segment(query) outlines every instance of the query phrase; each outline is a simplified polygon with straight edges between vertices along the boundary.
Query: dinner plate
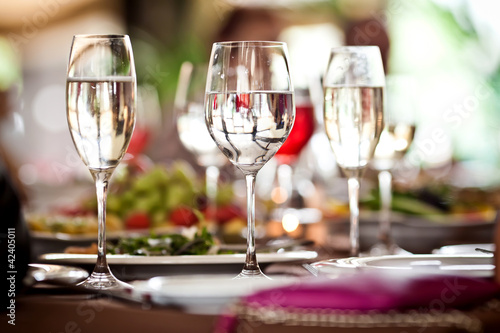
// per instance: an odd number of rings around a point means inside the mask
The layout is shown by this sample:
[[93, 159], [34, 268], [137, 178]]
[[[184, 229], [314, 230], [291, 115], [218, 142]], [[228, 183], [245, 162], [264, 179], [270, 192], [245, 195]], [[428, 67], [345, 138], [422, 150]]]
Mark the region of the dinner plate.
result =
[[440, 248], [433, 251], [434, 254], [478, 254], [482, 252], [475, 250], [480, 249], [488, 251], [494, 251], [495, 247], [493, 243], [482, 243], [480, 244], [464, 244], [444, 246]]
[[[163, 256], [143, 256], [121, 255], [107, 255], [107, 260], [110, 267], [115, 276], [124, 280], [146, 279], [160, 275], [211, 274], [239, 274], [244, 263], [246, 254], [241, 254], [199, 255]], [[90, 271], [96, 263], [96, 255], [80, 254], [50, 253], [39, 256], [39, 260], [44, 263], [82, 266]], [[257, 257], [260, 265], [263, 269], [271, 263], [290, 262], [316, 259], [318, 254], [314, 251], [285, 251], [277, 253], [258, 253]]]
[[[97, 242], [97, 233], [85, 234], [80, 234], [58, 233], [42, 231], [36, 231], [30, 230], [30, 234], [32, 249], [32, 251], [36, 257], [45, 253], [53, 253], [62, 252], [69, 246], [79, 246], [86, 247]], [[152, 231], [156, 234], [181, 233], [181, 229], [177, 227], [160, 227], [162, 228], [148, 229], [122, 230], [108, 231], [106, 233], [106, 240], [117, 240], [121, 238], [128, 238], [132, 237], [150, 235]]]
[[69, 266], [46, 264], [29, 264], [29, 270], [28, 268], [27, 278], [33, 281], [27, 281], [33, 283], [38, 282], [42, 282], [60, 284], [73, 285], [83, 280], [89, 276], [89, 273], [81, 268]]
[[[194, 265], [229, 264], [244, 264], [246, 253], [240, 254], [201, 255], [160, 256], [144, 256], [122, 255], [107, 255], [108, 264], [114, 265]], [[257, 258], [260, 263], [282, 262], [313, 259], [317, 257], [317, 252], [313, 251], [285, 251], [277, 253], [258, 253]], [[95, 264], [97, 255], [85, 254], [49, 253], [40, 256], [41, 260], [54, 263]]]
[[228, 306], [240, 298], [251, 294], [261, 290], [293, 284], [298, 280], [298, 278], [288, 277], [272, 277], [272, 279], [234, 279], [234, 275], [191, 275], [187, 276], [165, 277], [155, 277], [146, 281], [135, 281], [130, 283], [133, 288], [130, 292], [132, 298], [145, 302], [150, 302], [157, 305], [182, 307], [186, 312], [200, 314], [219, 314]]
[[[443, 215], [440, 221], [433, 221], [424, 216], [412, 216], [392, 212], [392, 224], [391, 233], [394, 242], [404, 249], [412, 253], [421, 254], [431, 253], [435, 249], [452, 244], [479, 243], [484, 243], [491, 242], [491, 235], [493, 234], [495, 226], [494, 220], [467, 222], [458, 219], [454, 216], [449, 216]], [[377, 238], [379, 225], [378, 216], [376, 213], [365, 214], [360, 216], [360, 241], [361, 251], [367, 251], [378, 242]], [[349, 234], [349, 222], [346, 218], [345, 220], [328, 223], [329, 231], [330, 235]]]
[[[45, 253], [53, 253], [62, 252], [69, 246], [74, 246], [87, 247], [97, 242], [97, 234], [76, 234], [58, 233], [34, 231], [30, 231], [31, 250], [34, 256], [37, 257]], [[117, 239], [125, 235], [120, 232], [116, 234], [113, 232], [107, 232], [106, 236], [108, 240]]]
[[[74, 234], [55, 232], [34, 231], [30, 231], [30, 236], [35, 239], [56, 241], [75, 242], [97, 242], [97, 233], [85, 234]], [[127, 237], [131, 234], [126, 231], [111, 231], [106, 234], [107, 239], [117, 239], [123, 237]]]
[[322, 274], [339, 276], [338, 275], [354, 273], [358, 270], [371, 270], [399, 272], [410, 272], [429, 274], [436, 274], [453, 275], [477, 277], [491, 277], [494, 273], [494, 269], [493, 256], [488, 254], [468, 255], [440, 255], [431, 254], [427, 255], [422, 255], [400, 256], [395, 255], [372, 257], [358, 257], [321, 261], [311, 264], [315, 268]]
[[[72, 234], [59, 232], [37, 231], [30, 230], [31, 237], [37, 239], [61, 241], [80, 242], [88, 242], [86, 241], [97, 242], [97, 233]], [[153, 232], [158, 235], [168, 233], [181, 233], [182, 229], [178, 227], [164, 227], [152, 229], [136, 229], [122, 230], [106, 231], [106, 238], [109, 240], [122, 238], [127, 237], [131, 237], [149, 235]]]

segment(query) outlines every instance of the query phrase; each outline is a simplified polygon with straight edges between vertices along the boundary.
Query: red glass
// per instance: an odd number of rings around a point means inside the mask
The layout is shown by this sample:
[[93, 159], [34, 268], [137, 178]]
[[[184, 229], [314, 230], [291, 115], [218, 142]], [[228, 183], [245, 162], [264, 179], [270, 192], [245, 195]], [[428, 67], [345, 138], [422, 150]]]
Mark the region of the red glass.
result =
[[310, 139], [314, 131], [315, 126], [314, 111], [312, 104], [305, 101], [296, 106], [296, 116], [293, 128], [285, 142], [275, 155], [279, 162], [283, 164], [292, 164], [297, 158]]
[[150, 140], [150, 131], [145, 127], [136, 126], [136, 128], [135, 128], [128, 147], [127, 152], [128, 153], [134, 156], [136, 156], [142, 153], [148, 144]]

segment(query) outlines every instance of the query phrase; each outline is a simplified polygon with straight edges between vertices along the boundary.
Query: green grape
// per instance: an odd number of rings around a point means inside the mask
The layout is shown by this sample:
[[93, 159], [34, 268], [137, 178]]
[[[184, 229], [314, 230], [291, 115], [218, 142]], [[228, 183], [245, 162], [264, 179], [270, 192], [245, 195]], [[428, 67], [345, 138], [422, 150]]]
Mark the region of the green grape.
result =
[[232, 202], [234, 196], [233, 189], [231, 184], [228, 184], [224, 185], [219, 185], [219, 188], [218, 188], [216, 201], [219, 206], [223, 206], [228, 204]]
[[106, 203], [107, 211], [109, 212], [118, 213], [121, 211], [122, 207], [120, 198], [117, 195], [113, 194], [110, 193], [107, 198], [107, 205]]

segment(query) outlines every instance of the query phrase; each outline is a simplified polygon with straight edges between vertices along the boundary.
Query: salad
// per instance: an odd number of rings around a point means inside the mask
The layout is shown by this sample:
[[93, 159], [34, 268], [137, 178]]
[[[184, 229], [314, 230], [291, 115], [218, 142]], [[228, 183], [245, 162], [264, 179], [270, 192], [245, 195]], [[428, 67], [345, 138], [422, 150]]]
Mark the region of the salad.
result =
[[[110, 185], [107, 202], [107, 230], [118, 230], [159, 229], [173, 227], [183, 227], [215, 225], [234, 230], [234, 225], [242, 227], [246, 225], [244, 213], [239, 205], [235, 204], [232, 185], [223, 183], [219, 185], [216, 201], [216, 209], [209, 210], [208, 207], [204, 181], [198, 177], [190, 165], [182, 161], [177, 161], [170, 166], [157, 165], [146, 171], [140, 172], [131, 167], [124, 167], [117, 171]], [[31, 230], [50, 232], [60, 232], [72, 234], [86, 234], [95, 233], [97, 229], [97, 201], [93, 192], [92, 195], [84, 199], [75, 207], [56, 208], [48, 214], [36, 214], [28, 215], [27, 220]]]
[[208, 232], [206, 228], [202, 228], [200, 231], [191, 232], [191, 236], [187, 232], [161, 235], [154, 235], [125, 238], [121, 239], [115, 244], [109, 244], [107, 250], [109, 254], [123, 254], [148, 256], [161, 255], [195, 255], [216, 254], [217, 250], [215, 246], [215, 241], [212, 235]]
[[[214, 236], [208, 232], [206, 228], [191, 227], [185, 229], [180, 233], [173, 233], [161, 235], [150, 234], [150, 235], [130, 237], [121, 239], [116, 242], [107, 241], [107, 254], [113, 254], [143, 256], [160, 256], [183, 255], [200, 255], [230, 253], [232, 252], [219, 250], [218, 242]], [[97, 254], [97, 244], [94, 243], [88, 247], [71, 246], [65, 249], [65, 253], [80, 254]]]
[[[425, 217], [429, 221], [440, 223], [446, 223], [454, 220], [448, 217], [454, 216], [466, 222], [474, 222], [493, 221], [496, 211], [494, 206], [488, 199], [489, 193], [479, 189], [470, 190], [458, 189], [448, 184], [434, 183], [421, 188], [404, 190], [395, 188], [392, 194], [392, 211], [409, 215]], [[360, 200], [360, 205], [362, 209], [375, 211], [380, 209], [380, 197], [377, 187], [370, 194]]]

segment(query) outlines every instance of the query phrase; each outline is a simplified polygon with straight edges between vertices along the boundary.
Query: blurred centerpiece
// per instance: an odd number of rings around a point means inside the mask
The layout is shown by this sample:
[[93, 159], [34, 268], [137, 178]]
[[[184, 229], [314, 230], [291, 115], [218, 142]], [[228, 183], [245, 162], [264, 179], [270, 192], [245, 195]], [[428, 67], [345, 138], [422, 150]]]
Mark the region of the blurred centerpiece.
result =
[[[205, 88], [208, 66], [207, 64], [193, 64], [189, 62], [184, 62], [181, 67], [178, 84], [175, 97], [174, 105], [177, 129], [180, 140], [185, 148], [194, 155], [198, 164], [205, 168], [206, 219], [210, 222], [218, 222], [218, 217], [217, 196], [220, 173], [220, 169], [227, 161], [212, 139], [206, 126], [205, 119], [204, 103], [205, 95]], [[232, 209], [237, 210], [234, 206]], [[223, 208], [227, 210], [231, 208]]]
[[378, 174], [380, 203], [379, 226], [379, 231], [378, 242], [371, 248], [370, 253], [375, 255], [396, 254], [404, 254], [408, 252], [399, 247], [393, 240], [391, 234], [392, 178], [392, 171], [403, 158], [410, 147], [415, 134], [415, 127], [414, 110], [416, 101], [413, 95], [415, 90], [415, 85], [410, 77], [400, 76], [389, 76], [387, 79], [387, 107], [385, 113], [385, 126], [383, 130], [372, 161], [371, 166]]

